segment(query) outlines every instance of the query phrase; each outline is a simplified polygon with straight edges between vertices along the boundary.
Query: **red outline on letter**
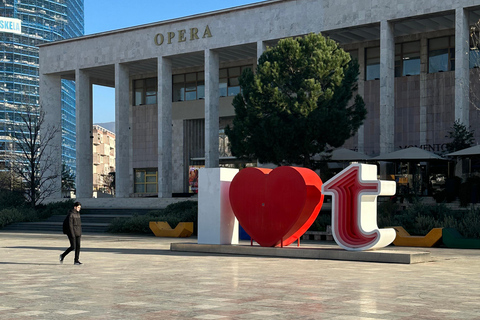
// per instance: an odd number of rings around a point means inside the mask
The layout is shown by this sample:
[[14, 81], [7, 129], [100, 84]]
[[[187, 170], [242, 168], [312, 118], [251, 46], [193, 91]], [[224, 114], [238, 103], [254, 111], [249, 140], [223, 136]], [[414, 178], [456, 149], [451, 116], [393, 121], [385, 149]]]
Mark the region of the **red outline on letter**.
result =
[[379, 229], [377, 225], [377, 195], [391, 195], [395, 194], [395, 182], [378, 180], [376, 175], [377, 169], [376, 165], [356, 164], [352, 164], [341, 172], [322, 185], [322, 194], [332, 196], [332, 233], [338, 245], [347, 250], [359, 251], [384, 247], [390, 244], [394, 240], [396, 235], [394, 229]]

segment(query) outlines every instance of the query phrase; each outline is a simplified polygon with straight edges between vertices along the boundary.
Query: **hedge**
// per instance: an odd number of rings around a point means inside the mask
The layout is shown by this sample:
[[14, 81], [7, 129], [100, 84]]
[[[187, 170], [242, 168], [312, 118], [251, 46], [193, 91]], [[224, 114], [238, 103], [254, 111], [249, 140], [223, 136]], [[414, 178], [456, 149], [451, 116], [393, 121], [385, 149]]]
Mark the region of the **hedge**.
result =
[[197, 217], [198, 203], [195, 201], [184, 201], [169, 205], [164, 209], [150, 211], [146, 214], [142, 215], [136, 214], [129, 218], [117, 218], [113, 220], [107, 232], [118, 233], [134, 233], [151, 234], [152, 232], [149, 228], [149, 221], [167, 221], [173, 229], [180, 222], [194, 222], [194, 233], [196, 236], [197, 224]]

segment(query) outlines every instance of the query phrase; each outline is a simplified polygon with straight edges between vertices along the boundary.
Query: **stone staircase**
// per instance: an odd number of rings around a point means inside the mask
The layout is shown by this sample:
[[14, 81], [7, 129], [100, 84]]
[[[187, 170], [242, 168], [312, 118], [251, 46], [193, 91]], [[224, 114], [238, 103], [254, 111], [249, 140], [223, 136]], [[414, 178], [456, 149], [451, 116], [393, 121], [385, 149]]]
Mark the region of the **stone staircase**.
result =
[[[105, 233], [107, 230], [111, 222], [116, 218], [127, 218], [136, 214], [140, 215], [145, 214], [151, 209], [81, 209], [82, 227], [82, 232], [87, 234], [92, 233]], [[36, 222], [29, 222], [15, 223], [7, 226], [0, 230], [8, 232], [20, 232], [43, 233], [62, 233], [62, 225], [66, 214], [64, 215], [56, 215], [42, 221]]]

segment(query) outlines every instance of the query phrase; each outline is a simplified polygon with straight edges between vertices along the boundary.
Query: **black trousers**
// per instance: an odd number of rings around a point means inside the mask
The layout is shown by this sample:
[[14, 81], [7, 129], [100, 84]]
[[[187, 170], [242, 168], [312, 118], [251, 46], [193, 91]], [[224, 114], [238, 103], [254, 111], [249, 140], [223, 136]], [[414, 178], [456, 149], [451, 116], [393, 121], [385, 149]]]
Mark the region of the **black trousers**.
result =
[[81, 240], [81, 236], [72, 236], [68, 234], [67, 235], [70, 243], [70, 247], [66, 249], [66, 250], [62, 255], [63, 259], [64, 258], [72, 251], [75, 250], [75, 257], [74, 261], [76, 262], [79, 261], [80, 247]]

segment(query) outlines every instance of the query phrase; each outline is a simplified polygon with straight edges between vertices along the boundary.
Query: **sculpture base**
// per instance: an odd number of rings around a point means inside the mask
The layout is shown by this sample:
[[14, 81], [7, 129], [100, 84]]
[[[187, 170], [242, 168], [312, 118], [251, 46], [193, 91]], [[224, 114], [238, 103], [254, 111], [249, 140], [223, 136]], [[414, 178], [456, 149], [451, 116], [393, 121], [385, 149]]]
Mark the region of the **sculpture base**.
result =
[[189, 243], [171, 243], [170, 251], [185, 252], [207, 253], [224, 254], [262, 256], [274, 257], [331, 260], [355, 261], [405, 264], [412, 264], [433, 261], [429, 252], [415, 252], [391, 250], [384, 248], [380, 250], [360, 251], [348, 251], [335, 246], [329, 246], [313, 248], [314, 247], [286, 247], [282, 248], [266, 247], [261, 247], [257, 245], [216, 245]]

